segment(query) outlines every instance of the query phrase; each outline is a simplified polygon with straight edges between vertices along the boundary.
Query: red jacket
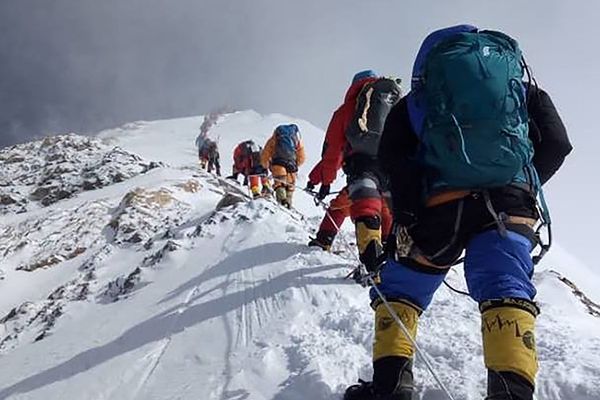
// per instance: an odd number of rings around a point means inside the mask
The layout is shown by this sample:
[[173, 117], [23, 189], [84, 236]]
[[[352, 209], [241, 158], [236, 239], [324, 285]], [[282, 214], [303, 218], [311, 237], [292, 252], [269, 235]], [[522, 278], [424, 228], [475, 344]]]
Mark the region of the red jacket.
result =
[[322, 153], [322, 159], [313, 169], [309, 175], [309, 179], [311, 183], [316, 184], [330, 185], [335, 181], [338, 170], [342, 167], [343, 161], [347, 151], [345, 132], [355, 113], [356, 105], [356, 99], [364, 85], [379, 79], [374, 77], [370, 77], [358, 81], [350, 86], [345, 96], [344, 102], [334, 113], [326, 131]]
[[319, 161], [313, 168], [309, 174], [308, 176], [309, 180], [312, 184], [317, 185], [322, 183], [322, 161]]
[[240, 143], [234, 150], [234, 154], [233, 157], [234, 161], [233, 168], [233, 173], [240, 173], [244, 175], [248, 175], [249, 171], [252, 166], [252, 162], [251, 158], [247, 155], [244, 147], [244, 143]]

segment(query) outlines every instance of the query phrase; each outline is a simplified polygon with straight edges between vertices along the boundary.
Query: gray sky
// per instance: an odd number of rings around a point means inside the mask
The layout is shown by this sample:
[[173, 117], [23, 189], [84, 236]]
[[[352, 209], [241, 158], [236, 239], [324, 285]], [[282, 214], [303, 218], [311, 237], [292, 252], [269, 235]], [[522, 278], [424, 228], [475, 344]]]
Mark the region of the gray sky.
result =
[[600, 88], [596, 37], [600, 36], [597, 18], [600, 13], [600, 5], [587, 0], [467, 1], [422, 0], [418, 1], [347, 0], [1, 0], [0, 5], [0, 147], [27, 140], [36, 135], [69, 131], [91, 132], [133, 120], [198, 115], [220, 106], [290, 114], [325, 128], [332, 110], [337, 106], [354, 71], [370, 67], [381, 73], [399, 75], [407, 84], [412, 61], [423, 37], [431, 30], [458, 23], [472, 23], [482, 27], [503, 30], [518, 39], [539, 83], [551, 93], [568, 127], [575, 149], [562, 171], [548, 184], [547, 195], [555, 221], [557, 241], [598, 270], [591, 240], [600, 223], [595, 204], [600, 194], [594, 156], [600, 144], [600, 135], [596, 133], [594, 100]]

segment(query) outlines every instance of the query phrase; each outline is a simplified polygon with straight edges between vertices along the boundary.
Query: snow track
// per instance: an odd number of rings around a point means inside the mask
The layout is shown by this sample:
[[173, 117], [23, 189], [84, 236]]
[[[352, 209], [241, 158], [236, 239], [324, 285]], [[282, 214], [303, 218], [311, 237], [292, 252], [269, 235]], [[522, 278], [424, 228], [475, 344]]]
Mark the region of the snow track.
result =
[[198, 293], [198, 287], [194, 287], [187, 295], [184, 302], [180, 306], [177, 311], [176, 317], [172, 319], [172, 324], [168, 330], [169, 334], [166, 338], [162, 339], [160, 343], [156, 347], [156, 349], [145, 357], [148, 361], [148, 364], [138, 384], [135, 388], [135, 390], [131, 398], [135, 399], [139, 398], [140, 393], [154, 372], [168, 348], [171, 341], [175, 326], [180, 322], [178, 317], [186, 311], [193, 298]]

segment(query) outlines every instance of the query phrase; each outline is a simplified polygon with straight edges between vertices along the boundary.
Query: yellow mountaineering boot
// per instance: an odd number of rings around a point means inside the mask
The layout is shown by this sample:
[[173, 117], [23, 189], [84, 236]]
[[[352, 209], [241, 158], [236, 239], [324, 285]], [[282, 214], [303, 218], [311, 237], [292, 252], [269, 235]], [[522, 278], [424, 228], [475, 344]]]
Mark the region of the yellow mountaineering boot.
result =
[[[360, 380], [358, 384], [352, 385], [346, 389], [343, 400], [413, 400], [414, 388], [412, 368], [412, 361], [415, 350], [412, 345], [380, 299], [378, 299], [371, 304], [375, 311], [375, 333], [373, 347], [373, 382], [367, 382]], [[394, 313], [398, 316], [405, 326], [413, 339], [416, 337], [418, 321], [421, 310], [410, 302], [402, 300], [389, 302]]]
[[482, 314], [482, 333], [485, 365], [488, 369], [488, 395], [487, 400], [532, 400], [534, 387], [538, 366], [534, 332], [535, 319], [539, 313], [539, 309], [533, 302], [522, 299], [502, 299], [485, 301], [480, 304], [480, 310]]
[[[413, 399], [414, 389], [412, 366], [412, 360], [414, 356], [415, 350], [411, 342], [406, 336], [403, 331], [390, 314], [387, 308], [380, 299], [372, 304], [375, 309], [375, 333], [373, 347], [373, 391], [381, 398], [399, 400], [409, 400]], [[416, 339], [419, 316], [423, 310], [408, 301], [399, 300], [389, 302], [390, 306], [409, 332], [412, 339]]]
[[370, 217], [361, 217], [356, 220], [356, 237], [360, 260], [365, 266], [368, 271], [372, 272], [376, 270], [383, 261], [383, 248], [381, 238], [380, 220], [379, 216], [374, 216]]
[[261, 196], [261, 194], [260, 189], [258, 185], [253, 185], [255, 186], [251, 186], [250, 188], [252, 195], [253, 198], [255, 199]]
[[264, 197], [269, 197], [273, 194], [273, 190], [271, 188], [269, 183], [267, 182], [265, 182], [264, 184], [263, 182], [261, 194]]
[[286, 188], [282, 186], [280, 186], [275, 189], [275, 194], [276, 200], [279, 204], [284, 205], [286, 204], [286, 199], [287, 195]]
[[[373, 347], [373, 360], [376, 361], [386, 357], [397, 356], [412, 359], [414, 355], [415, 350], [411, 342], [406, 336], [391, 315], [383, 302], [379, 298], [371, 304], [375, 311], [375, 333]], [[421, 311], [419, 307], [407, 301], [401, 300], [397, 301], [388, 301], [391, 307], [407, 329], [413, 339], [416, 339], [419, 318]]]

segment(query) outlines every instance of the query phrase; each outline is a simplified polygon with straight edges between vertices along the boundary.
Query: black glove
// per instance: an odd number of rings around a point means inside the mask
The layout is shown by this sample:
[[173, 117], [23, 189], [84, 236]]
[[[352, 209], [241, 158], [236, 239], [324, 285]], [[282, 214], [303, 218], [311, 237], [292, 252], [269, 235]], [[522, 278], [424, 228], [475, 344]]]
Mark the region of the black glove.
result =
[[322, 184], [320, 188], [318, 193], [317, 193], [316, 197], [318, 200], [322, 200], [325, 199], [330, 192], [330, 185], [326, 185]]
[[307, 183], [305, 190], [308, 191], [313, 191], [315, 187], [315, 184], [314, 184], [309, 180]]

